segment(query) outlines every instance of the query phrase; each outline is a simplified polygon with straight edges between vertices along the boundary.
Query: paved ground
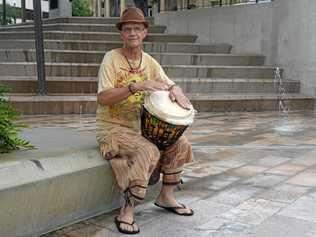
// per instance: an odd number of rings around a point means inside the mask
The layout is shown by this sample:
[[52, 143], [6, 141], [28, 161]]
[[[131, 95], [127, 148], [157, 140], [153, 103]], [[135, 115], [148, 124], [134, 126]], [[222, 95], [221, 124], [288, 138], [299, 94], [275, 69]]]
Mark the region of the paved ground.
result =
[[[201, 113], [193, 127], [187, 133], [195, 151], [195, 162], [185, 168], [183, 190], [176, 193], [180, 200], [194, 209], [196, 214], [192, 217], [182, 217], [170, 214], [154, 206], [152, 200], [158, 191], [159, 185], [152, 187], [144, 204], [137, 206], [136, 220], [142, 230], [138, 236], [157, 236], [166, 237], [170, 236], [245, 237], [278, 236], [297, 237], [316, 237], [316, 113], [297, 113], [285, 114], [262, 112], [264, 113]], [[63, 237], [98, 237], [121, 236], [117, 231], [113, 223], [113, 219], [117, 212], [102, 215], [45, 235]], [[94, 118], [89, 116], [42, 116], [22, 118], [24, 122], [36, 127], [68, 127], [85, 132], [94, 131], [95, 127]]]

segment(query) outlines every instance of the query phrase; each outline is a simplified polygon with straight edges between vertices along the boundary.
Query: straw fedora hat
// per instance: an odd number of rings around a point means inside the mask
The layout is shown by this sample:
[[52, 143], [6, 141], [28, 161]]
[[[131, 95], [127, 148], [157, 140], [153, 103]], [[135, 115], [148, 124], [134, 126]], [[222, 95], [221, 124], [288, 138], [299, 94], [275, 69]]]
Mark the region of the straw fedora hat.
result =
[[120, 20], [116, 25], [116, 26], [121, 32], [122, 26], [125, 23], [142, 23], [147, 28], [149, 27], [149, 23], [146, 21], [143, 13], [141, 9], [134, 7], [130, 7], [126, 9], [125, 9], [122, 14], [120, 18]]

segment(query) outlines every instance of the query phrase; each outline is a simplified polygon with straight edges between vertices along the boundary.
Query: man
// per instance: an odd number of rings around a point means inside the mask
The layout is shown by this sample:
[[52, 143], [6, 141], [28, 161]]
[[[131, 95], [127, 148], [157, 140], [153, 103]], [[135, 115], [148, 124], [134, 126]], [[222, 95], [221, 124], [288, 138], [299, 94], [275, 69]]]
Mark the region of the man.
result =
[[120, 21], [117, 25], [124, 43], [123, 47], [107, 52], [100, 67], [97, 99], [99, 104], [97, 114], [98, 127], [97, 136], [102, 156], [109, 161], [118, 185], [124, 196], [125, 202], [121, 209], [120, 214], [115, 219], [116, 226], [121, 233], [134, 234], [140, 231], [134, 220], [134, 207], [135, 201], [141, 201], [145, 196], [149, 178], [154, 169], [158, 166], [163, 174], [163, 183], [161, 191], [156, 200], [155, 205], [179, 215], [193, 215], [193, 211], [176, 201], [173, 190], [180, 182], [183, 165], [193, 160], [191, 146], [183, 135], [174, 145], [161, 152], [157, 147], [142, 136], [140, 130], [140, 109], [146, 91], [169, 90], [172, 97], [183, 108], [189, 109], [191, 105], [179, 87], [167, 77], [162, 68], [150, 55], [142, 51], [141, 47], [148, 30], [148, 25], [141, 10], [134, 7], [125, 10], [122, 14]]

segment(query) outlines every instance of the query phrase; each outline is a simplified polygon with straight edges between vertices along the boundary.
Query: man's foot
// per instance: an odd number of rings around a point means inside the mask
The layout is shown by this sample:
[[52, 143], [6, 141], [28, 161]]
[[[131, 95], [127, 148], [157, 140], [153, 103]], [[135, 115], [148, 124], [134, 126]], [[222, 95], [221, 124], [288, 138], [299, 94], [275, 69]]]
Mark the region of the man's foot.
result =
[[121, 233], [130, 234], [134, 234], [139, 233], [139, 228], [135, 222], [134, 221], [134, 207], [132, 206], [126, 206], [121, 208], [120, 215], [116, 217], [115, 218], [115, 223], [117, 227], [117, 228]]
[[120, 220], [119, 219], [118, 217], [115, 217], [115, 223], [117, 228], [119, 232], [126, 234], [136, 234], [140, 232], [139, 228], [137, 226], [133, 220], [131, 223]]
[[195, 212], [191, 209], [189, 209], [191, 211], [187, 212], [186, 210], [188, 210], [188, 208], [183, 204], [180, 204], [180, 206], [165, 206], [160, 204], [156, 202], [154, 204], [159, 207], [164, 209], [170, 212], [174, 213], [178, 215], [187, 216], [192, 216], [194, 213]]
[[156, 199], [155, 204], [157, 206], [163, 208], [168, 211], [172, 212], [179, 215], [187, 216], [191, 216], [195, 213], [194, 212], [192, 209], [188, 208], [184, 205], [177, 202], [175, 198], [172, 196], [166, 197], [162, 197], [162, 195], [161, 195]]

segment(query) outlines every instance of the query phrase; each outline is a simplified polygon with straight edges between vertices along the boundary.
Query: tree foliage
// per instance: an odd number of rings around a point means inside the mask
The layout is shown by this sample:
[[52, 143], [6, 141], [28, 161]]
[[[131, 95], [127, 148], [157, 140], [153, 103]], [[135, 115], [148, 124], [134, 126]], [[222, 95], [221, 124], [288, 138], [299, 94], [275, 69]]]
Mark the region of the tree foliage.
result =
[[88, 0], [72, 0], [72, 16], [91, 16], [93, 15], [93, 11], [92, 11]]
[[[17, 18], [21, 18], [21, 9], [15, 7], [8, 4], [6, 4], [6, 23], [9, 24], [15, 24]], [[0, 17], [2, 21], [3, 11], [3, 6], [4, 5], [0, 4]]]
[[12, 108], [8, 101], [4, 98], [4, 94], [8, 92], [8, 89], [2, 85], [0, 85], [0, 153], [4, 153], [23, 148], [35, 148], [29, 142], [23, 139], [18, 137], [18, 134], [25, 125], [13, 122], [20, 114]]

